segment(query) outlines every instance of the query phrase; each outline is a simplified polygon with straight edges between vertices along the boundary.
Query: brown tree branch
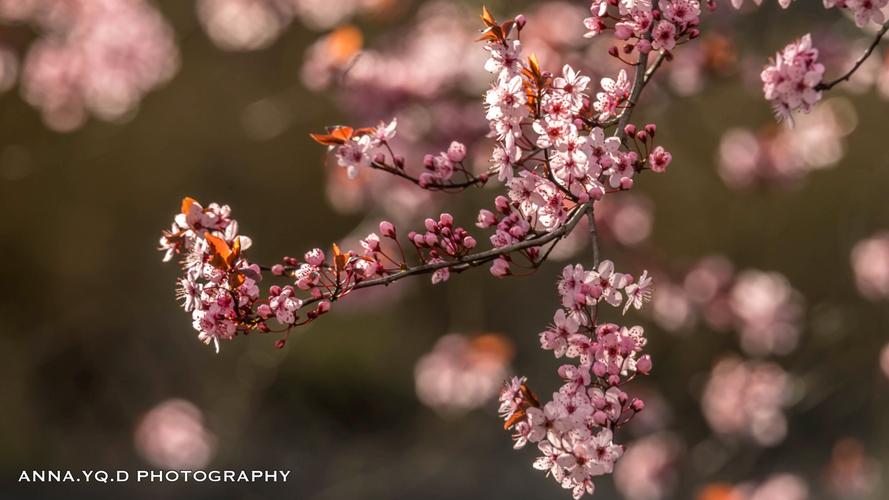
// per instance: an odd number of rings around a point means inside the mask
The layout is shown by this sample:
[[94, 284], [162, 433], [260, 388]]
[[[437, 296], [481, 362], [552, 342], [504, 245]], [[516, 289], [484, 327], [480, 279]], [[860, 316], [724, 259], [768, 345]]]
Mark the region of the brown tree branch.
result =
[[857, 60], [850, 70], [838, 78], [829, 82], [823, 82], [817, 85], [814, 89], [820, 91], [825, 90], [829, 90], [840, 83], [849, 80], [870, 56], [874, 51], [886, 33], [889, 32], [889, 21], [886, 21], [877, 33], [873, 41], [861, 56]]

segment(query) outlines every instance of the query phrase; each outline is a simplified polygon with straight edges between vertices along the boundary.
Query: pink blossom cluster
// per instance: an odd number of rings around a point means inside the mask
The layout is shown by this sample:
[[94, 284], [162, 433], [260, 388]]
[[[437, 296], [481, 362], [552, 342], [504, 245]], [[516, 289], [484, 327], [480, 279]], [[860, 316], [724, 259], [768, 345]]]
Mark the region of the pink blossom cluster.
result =
[[[388, 221], [380, 222], [378, 233], [371, 233], [360, 241], [361, 250], [342, 252], [335, 243], [330, 258], [318, 247], [306, 252], [302, 261], [285, 256], [280, 263], [267, 267], [251, 263], [241, 254], [253, 244], [249, 237], [239, 234], [237, 221], [231, 218], [231, 208], [213, 203], [205, 208], [192, 198], [185, 198], [170, 230], [164, 231], [160, 241], [160, 250], [165, 251], [164, 262], [180, 256], [182, 266], [178, 295], [183, 301], [183, 308], [192, 314], [194, 327], [200, 340], [219, 349], [219, 340], [232, 340], [238, 332], [284, 332], [284, 337], [276, 343], [282, 348], [291, 329], [308, 323], [329, 311], [332, 302], [367, 284], [386, 284], [386, 279], [415, 273], [408, 271], [404, 248], [398, 240], [396, 227]], [[451, 271], [477, 245], [475, 240], [463, 227], [455, 226], [452, 215], [443, 212], [438, 220], [426, 219], [424, 232], [409, 231], [407, 238], [422, 266], [421, 270], [430, 274], [433, 285], [448, 280]], [[264, 298], [259, 287], [263, 272], [269, 272], [275, 277], [291, 279], [287, 285], [270, 285]], [[315, 306], [301, 318], [299, 311], [310, 304]], [[273, 319], [281, 328], [275, 331], [267, 323]]]
[[134, 112], [144, 95], [166, 83], [178, 69], [179, 57], [172, 30], [160, 13], [150, 3], [142, 0], [4, 0], [0, 4], [0, 17], [29, 22], [37, 28], [39, 36], [28, 51], [21, 74], [23, 95], [29, 103], [40, 109], [47, 126], [60, 131], [69, 131], [82, 126], [90, 112], [101, 119], [111, 121], [125, 119]]
[[[652, 50], [661, 50], [670, 51], [685, 40], [696, 38], [699, 34], [698, 26], [700, 22], [701, 6], [699, 0], [665, 0], [660, 2], [649, 0], [593, 0], [590, 8], [591, 16], [583, 20], [588, 31], [585, 37], [593, 37], [613, 28], [615, 39], [628, 42], [624, 49], [625, 54], [631, 52], [635, 49], [642, 53], [646, 53]], [[613, 54], [617, 56], [617, 48], [613, 48]], [[616, 7], [616, 12], [608, 8], [612, 6]]]
[[[558, 76], [542, 72], [535, 58], [523, 59], [520, 40], [509, 38], [510, 30], [502, 29], [489, 38], [486, 48], [491, 55], [484, 67], [497, 75], [495, 84], [486, 92], [485, 103], [492, 136], [498, 140], [491, 157], [493, 169], [508, 188], [508, 197], [500, 197], [494, 201], [498, 212], [482, 211], [479, 216], [479, 227], [498, 226], [492, 241], [496, 248], [513, 244], [533, 230], [552, 230], [566, 223], [573, 205], [602, 199], [605, 193], [632, 189], [635, 175], [644, 170], [664, 172], [672, 160], [670, 153], [653, 143], [656, 127], [649, 124], [640, 130], [630, 124], [620, 132], [634, 139], [635, 150], [625, 148], [619, 136], [607, 136], [599, 121], [617, 117], [629, 97], [625, 72], [615, 81], [609, 78], [603, 79], [603, 91], [597, 95], [596, 116], [592, 116], [591, 100], [586, 91], [591, 80], [566, 64]], [[498, 259], [495, 274], [503, 276], [506, 264]]]
[[[397, 120], [394, 119], [388, 123], [383, 122], [374, 128], [353, 129], [349, 127], [335, 127], [327, 134], [312, 134], [313, 139], [320, 144], [328, 146], [328, 150], [336, 157], [338, 165], [345, 169], [350, 179], [356, 178], [360, 170], [372, 168], [388, 172], [409, 180], [424, 189], [436, 190], [459, 189], [476, 184], [484, 184], [487, 180], [487, 174], [476, 176], [467, 169], [463, 162], [466, 156], [466, 146], [454, 140], [447, 149], [436, 155], [428, 154], [423, 158], [423, 169], [417, 178], [406, 170], [404, 156], [396, 155], [390, 144], [397, 132]], [[459, 180], [453, 180], [455, 173], [463, 177]]]
[[789, 405], [792, 395], [791, 377], [778, 365], [770, 362], [746, 361], [736, 357], [729, 357], [719, 361], [713, 368], [703, 393], [701, 403], [704, 415], [711, 428], [720, 435], [737, 438], [748, 438], [763, 446], [773, 446], [783, 440], [787, 431], [787, 420], [783, 410]]
[[541, 349], [553, 351], [556, 358], [576, 359], [578, 364], [564, 364], [557, 370], [564, 383], [548, 402], [541, 403], [526, 386], [524, 378], [515, 378], [505, 386], [500, 398], [500, 412], [506, 422], [505, 426], [514, 430], [515, 448], [522, 448], [528, 443], [536, 444], [541, 454], [534, 463], [534, 467], [547, 472], [566, 489], [571, 489], [575, 498], [594, 491], [593, 478], [613, 471], [614, 463], [623, 455], [623, 446], [613, 442], [614, 433], [645, 407], [642, 400], [628, 396], [621, 388], [638, 374], [648, 374], [652, 368], [651, 357], [642, 353], [647, 341], [641, 326], [629, 328], [597, 321], [598, 305], [603, 302], [616, 307], [640, 307], [650, 294], [650, 281], [644, 276], [637, 281], [627, 274], [616, 273], [611, 261], [603, 261], [597, 269], [588, 271], [579, 265], [565, 267], [557, 286], [563, 306], [556, 311], [552, 325], [540, 334]]
[[259, 296], [260, 269], [243, 258], [240, 253], [251, 246], [251, 238], [238, 234], [238, 224], [231, 216], [230, 206], [212, 203], [206, 208], [189, 197], [182, 201], [182, 211], [175, 216], [171, 229], [164, 232], [160, 240], [160, 249], [165, 252], [164, 261], [172, 260], [176, 255], [182, 255], [182, 276], [178, 281], [178, 296], [183, 302], [183, 308], [192, 314], [194, 329], [199, 332], [198, 338], [206, 344], [213, 343], [218, 353], [219, 341], [232, 339], [251, 311]]
[[810, 111], [816, 102], [820, 100], [822, 94], [818, 86], [821, 82], [825, 71], [824, 65], [818, 62], [818, 50], [812, 46], [811, 35], [808, 34], [788, 45], [771, 60], [769, 65], [762, 71], [761, 76], [765, 98], [770, 102], [778, 119], [791, 119], [794, 111], [800, 110], [806, 112]]

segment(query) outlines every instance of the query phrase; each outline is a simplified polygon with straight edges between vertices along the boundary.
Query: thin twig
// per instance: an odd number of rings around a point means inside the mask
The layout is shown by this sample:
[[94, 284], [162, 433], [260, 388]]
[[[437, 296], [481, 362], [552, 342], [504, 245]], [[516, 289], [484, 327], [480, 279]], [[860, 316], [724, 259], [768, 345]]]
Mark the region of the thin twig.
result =
[[491, 174], [496, 173], [496, 169], [489, 169], [483, 177], [469, 176], [466, 181], [458, 182], [448, 182], [442, 183], [440, 182], [422, 183], [419, 178], [410, 175], [402, 170], [383, 163], [375, 162], [371, 162], [370, 166], [374, 169], [383, 171], [407, 180], [425, 189], [446, 191], [449, 190], [462, 190], [475, 185], [484, 185]]
[[815, 87], [815, 90], [829, 90], [838, 84], [844, 81], [848, 81], [870, 56], [878, 45], [883, 37], [889, 30], [889, 21], [886, 21], [877, 33], [872, 43], [858, 59], [850, 70], [839, 78], [829, 82], [822, 82]]

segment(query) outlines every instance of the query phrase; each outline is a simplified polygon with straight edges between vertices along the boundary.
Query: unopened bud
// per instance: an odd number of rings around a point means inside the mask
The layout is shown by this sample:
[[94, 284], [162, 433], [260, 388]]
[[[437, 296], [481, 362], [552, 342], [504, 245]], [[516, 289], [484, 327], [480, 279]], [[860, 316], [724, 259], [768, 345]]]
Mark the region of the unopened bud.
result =
[[657, 128], [655, 124], [647, 124], [644, 128], [648, 135], [654, 138]]
[[396, 231], [395, 227], [391, 222], [387, 221], [381, 221], [379, 227], [379, 231], [384, 237], [393, 238], [393, 240], [396, 236]]
[[514, 18], [514, 22], [517, 29], [518, 30], [522, 30], [526, 24], [527, 20], [523, 14], [519, 14]]

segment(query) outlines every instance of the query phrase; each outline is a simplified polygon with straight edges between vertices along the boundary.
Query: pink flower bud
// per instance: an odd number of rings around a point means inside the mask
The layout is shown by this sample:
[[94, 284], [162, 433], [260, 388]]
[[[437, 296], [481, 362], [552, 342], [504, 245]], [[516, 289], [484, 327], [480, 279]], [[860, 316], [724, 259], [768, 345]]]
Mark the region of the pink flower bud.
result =
[[373, 159], [372, 159], [374, 163], [377, 163], [381, 164], [385, 163], [385, 155], [381, 152], [379, 152], [374, 155]]
[[462, 162], [465, 158], [467, 153], [466, 146], [459, 142], [453, 141], [450, 145], [447, 152], [447, 158], [452, 162], [457, 163]]
[[433, 168], [434, 164], [434, 156], [431, 154], [426, 154], [423, 159], [423, 164], [426, 168], [431, 169]]
[[619, 375], [613, 374], [608, 377], [608, 384], [611, 386], [615, 386], [619, 385], [621, 380]]
[[651, 42], [647, 40], [644, 39], [639, 41], [636, 45], [636, 46], [640, 53], [645, 54], [649, 53], [651, 50]]
[[498, 211], [506, 215], [510, 214], [509, 201], [506, 197], [500, 195], [495, 198], [495, 206]]
[[471, 236], [467, 236], [463, 239], [462, 243], [465, 248], [470, 249], [474, 249], [477, 244], [476, 240]]
[[621, 404], [624, 405], [628, 401], [629, 397], [626, 392], [622, 391], [619, 391], [618, 395], [618, 399]]
[[279, 339], [275, 342], [275, 346], [277, 349], [281, 349], [285, 347], [286, 343], [286, 339]]
[[319, 303], [316, 309], [316, 310], [319, 314], [323, 314], [327, 313], [330, 309], [331, 308], [331, 304], [328, 300], [324, 300], [320, 302]]
[[379, 231], [384, 237], [393, 238], [393, 240], [396, 236], [396, 231], [395, 227], [391, 222], [387, 221], [381, 221], [379, 227]]
[[643, 400], [639, 399], [635, 399], [631, 404], [631, 408], [636, 412], [640, 412], [645, 409], [645, 404]]
[[426, 230], [430, 232], [434, 232], [437, 230], [437, 226], [435, 221], [434, 220], [430, 218], [425, 218], [424, 223]]
[[441, 213], [440, 216], [439, 223], [444, 226], [450, 226], [453, 224], [453, 220], [454, 220], [452, 215], [448, 213]]
[[514, 18], [514, 22], [516, 27], [519, 31], [523, 29], [526, 24], [527, 20], [523, 14], [519, 14]]
[[404, 157], [399, 155], [393, 158], [394, 165], [399, 169], [404, 169], [405, 161]]
[[637, 130], [636, 126], [632, 124], [627, 124], [624, 129], [624, 133], [628, 136], [632, 136], [636, 134]]
[[276, 264], [271, 267], [271, 271], [273, 275], [280, 276], [284, 274], [284, 266], [280, 264]]
[[650, 355], [646, 354], [637, 361], [636, 366], [637, 371], [643, 374], [648, 375], [652, 368], [652, 363]]
[[645, 125], [644, 130], [653, 138], [654, 138], [656, 133], [657, 127], [655, 124], [649, 124]]
[[281, 287], [277, 285], [272, 285], [269, 289], [269, 294], [273, 296], [277, 296], [280, 295], [281, 291]]

